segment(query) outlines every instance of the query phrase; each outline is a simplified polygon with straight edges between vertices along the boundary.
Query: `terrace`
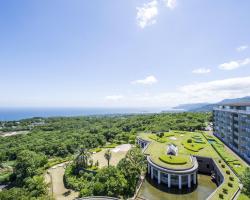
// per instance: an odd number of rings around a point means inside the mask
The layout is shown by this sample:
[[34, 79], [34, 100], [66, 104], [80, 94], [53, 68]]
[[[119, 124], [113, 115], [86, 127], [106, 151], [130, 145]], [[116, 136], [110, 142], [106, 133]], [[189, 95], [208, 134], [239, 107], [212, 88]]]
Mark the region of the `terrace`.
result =
[[[171, 168], [179, 170], [182, 169], [191, 168], [193, 165], [192, 158], [191, 160], [190, 155], [195, 155], [207, 157], [220, 158], [204, 137], [200, 133], [180, 132], [174, 131], [166, 132], [161, 138], [155, 134], [140, 133], [138, 137], [142, 139], [150, 142], [150, 143], [144, 153], [150, 156], [151, 160], [158, 165], [165, 168]], [[176, 156], [167, 155], [166, 152], [167, 145], [170, 145], [173, 144], [178, 147], [178, 155]]]
[[[170, 131], [172, 132], [167, 132], [161, 135], [146, 133], [140, 133], [137, 137], [143, 140], [150, 142], [144, 150], [144, 152], [148, 157], [154, 163], [160, 167], [165, 168], [176, 170], [176, 171], [191, 168], [194, 164], [190, 158], [193, 156], [208, 158], [211, 158], [223, 177], [223, 179], [218, 183], [219, 187], [215, 191], [214, 193], [210, 195], [208, 199], [231, 199], [239, 191], [240, 187], [240, 181], [236, 175], [241, 175], [237, 173], [238, 171], [242, 172], [242, 169], [246, 167], [235, 158], [231, 158], [230, 161], [234, 160], [234, 165], [237, 160], [237, 172], [230, 162], [227, 162], [228, 158], [222, 153], [227, 154], [227, 150], [221, 142], [216, 138], [214, 136], [202, 133], [196, 132]], [[169, 145], [172, 144], [178, 147], [178, 155], [167, 155], [166, 150], [167, 145]]]

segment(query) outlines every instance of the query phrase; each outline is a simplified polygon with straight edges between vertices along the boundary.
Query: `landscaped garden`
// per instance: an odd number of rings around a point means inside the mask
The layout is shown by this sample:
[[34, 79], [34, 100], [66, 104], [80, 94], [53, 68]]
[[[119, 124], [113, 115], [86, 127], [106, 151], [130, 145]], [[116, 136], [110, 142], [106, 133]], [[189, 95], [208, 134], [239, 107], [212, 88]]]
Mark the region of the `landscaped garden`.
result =
[[[238, 178], [232, 171], [230, 167], [233, 165], [238, 167], [242, 166], [242, 169], [237, 173], [244, 171], [245, 167], [243, 167], [241, 162], [234, 157], [233, 155], [229, 156], [225, 149], [224, 150], [223, 145], [216, 137], [200, 132], [183, 132], [173, 131], [166, 133], [162, 136], [155, 134], [142, 133], [138, 135], [143, 139], [151, 142], [145, 151], [145, 154], [150, 155], [150, 159], [158, 165], [164, 167], [176, 169], [183, 169], [192, 166], [191, 160], [189, 159], [190, 155], [194, 155], [213, 158], [216, 163], [222, 172], [224, 177], [224, 181], [213, 195], [211, 199], [229, 199], [236, 193], [239, 188], [240, 183]], [[177, 156], [171, 155], [166, 155], [166, 150], [168, 144], [173, 144], [178, 147], [178, 151], [179, 151]], [[169, 137], [166, 135], [172, 135]]]
[[80, 192], [80, 196], [84, 197], [85, 196], [98, 195], [96, 196], [126, 197], [132, 196], [135, 192], [136, 186], [141, 175], [145, 170], [146, 166], [145, 163], [145, 159], [140, 149], [136, 148], [129, 150], [128, 146], [122, 145], [118, 147], [122, 153], [122, 159], [120, 156], [113, 160], [112, 162], [112, 158], [116, 156], [116, 148], [113, 152], [108, 149], [104, 150], [92, 155], [101, 154], [98, 156], [103, 156], [105, 162], [102, 163], [102, 160], [97, 160], [100, 164], [95, 166], [95, 170], [90, 169], [90, 160], [85, 159], [91, 159], [88, 154], [89, 152], [85, 151], [80, 154], [73, 163], [67, 166], [64, 177], [65, 183], [67, 187], [75, 190]]
[[183, 165], [187, 163], [188, 161], [188, 157], [186, 156], [180, 155], [176, 156], [168, 155], [163, 155], [159, 156], [159, 159], [163, 162], [168, 164], [177, 165]]

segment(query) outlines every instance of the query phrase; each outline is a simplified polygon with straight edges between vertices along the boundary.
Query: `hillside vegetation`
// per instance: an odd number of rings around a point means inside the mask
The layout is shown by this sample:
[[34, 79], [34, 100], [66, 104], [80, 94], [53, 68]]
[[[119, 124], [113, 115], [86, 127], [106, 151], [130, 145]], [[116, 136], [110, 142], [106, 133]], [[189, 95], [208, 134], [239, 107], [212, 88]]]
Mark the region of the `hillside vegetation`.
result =
[[[66, 160], [70, 160], [79, 153], [80, 148], [92, 149], [104, 147], [113, 147], [118, 144], [127, 143], [134, 143], [137, 132], [150, 131], [187, 130], [185, 131], [199, 130], [203, 130], [211, 119], [211, 113], [166, 113], [164, 114], [140, 115], [110, 116], [90, 117], [72, 117], [66, 118], [62, 117], [54, 118], [37, 118], [15, 122], [1, 122], [2, 130], [8, 131], [29, 130], [29, 134], [10, 136], [12, 137], [1, 137], [0, 144], [0, 160], [1, 164], [0, 169], [0, 184], [9, 184], [11, 189], [0, 192], [0, 199], [49, 199], [43, 177], [43, 174], [47, 168], [59, 162]], [[126, 185], [123, 187], [131, 192], [135, 188], [129, 188], [129, 190]], [[130, 180], [125, 177], [128, 183]], [[98, 181], [98, 177], [94, 181]], [[106, 171], [110, 172], [111, 169]]]

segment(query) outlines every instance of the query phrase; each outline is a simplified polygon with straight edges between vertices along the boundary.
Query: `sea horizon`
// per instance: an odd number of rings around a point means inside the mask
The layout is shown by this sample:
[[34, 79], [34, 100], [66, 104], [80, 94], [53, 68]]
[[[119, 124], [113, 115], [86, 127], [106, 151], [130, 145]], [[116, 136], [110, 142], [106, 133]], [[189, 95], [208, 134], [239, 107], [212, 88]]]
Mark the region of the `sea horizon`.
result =
[[131, 107], [133, 108], [117, 107], [110, 108], [108, 107], [76, 107], [4, 107], [0, 108], [0, 121], [12, 121], [26, 119], [36, 117], [65, 117], [84, 116], [103, 115], [136, 114], [146, 114], [155, 113], [176, 111], [176, 110], [169, 108], [137, 108]]

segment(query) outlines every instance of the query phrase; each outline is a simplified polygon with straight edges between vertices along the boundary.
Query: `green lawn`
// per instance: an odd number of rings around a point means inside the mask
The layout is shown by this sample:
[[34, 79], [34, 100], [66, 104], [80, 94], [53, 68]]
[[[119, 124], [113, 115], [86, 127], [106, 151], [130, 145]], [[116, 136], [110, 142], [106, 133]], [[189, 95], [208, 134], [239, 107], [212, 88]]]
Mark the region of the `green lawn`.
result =
[[249, 200], [250, 198], [250, 197], [246, 196], [246, 195], [241, 193], [238, 199], [239, 200]]
[[177, 156], [166, 155], [162, 155], [158, 158], [163, 162], [168, 164], [179, 165], [183, 165], [187, 163], [188, 161], [188, 157], [186, 156], [181, 155]]
[[[194, 155], [213, 158], [216, 163], [221, 170], [223, 174], [225, 179], [222, 185], [218, 189], [211, 199], [217, 200], [220, 199], [230, 199], [239, 188], [239, 180], [235, 175], [230, 169], [231, 164], [243, 164], [239, 161], [225, 149], [223, 143], [215, 137], [210, 135], [199, 132], [190, 132], [176, 131], [172, 131], [167, 134], [171, 134], [171, 137], [166, 137], [165, 135], [160, 139], [164, 139], [165, 141], [161, 140], [154, 134], [150, 134], [142, 133], [138, 135], [143, 139], [151, 142], [144, 154], [150, 155], [151, 160], [158, 165], [169, 168], [178, 169], [184, 169], [192, 166], [191, 160], [187, 158], [191, 155]], [[174, 158], [170, 159], [166, 154], [167, 148], [167, 144], [173, 144], [178, 146], [179, 154], [178, 153], [179, 158]], [[214, 148], [210, 143], [208, 143], [212, 141], [218, 145], [219, 148], [216, 152]], [[239, 172], [243, 170], [238, 167], [237, 169]], [[188, 162], [181, 162], [180, 160], [185, 160]], [[180, 163], [181, 164], [177, 164], [179, 160]], [[222, 161], [225, 160], [226, 162]]]
[[232, 169], [238, 176], [241, 176], [245, 170], [247, 166], [242, 161], [238, 159], [234, 156], [225, 148], [223, 144], [219, 144], [215, 142], [212, 145], [217, 152], [222, 158]]

